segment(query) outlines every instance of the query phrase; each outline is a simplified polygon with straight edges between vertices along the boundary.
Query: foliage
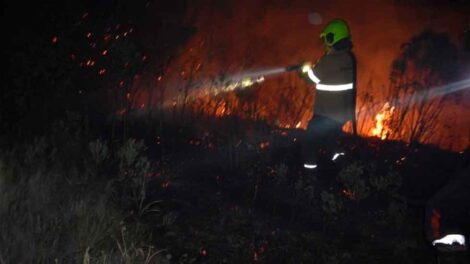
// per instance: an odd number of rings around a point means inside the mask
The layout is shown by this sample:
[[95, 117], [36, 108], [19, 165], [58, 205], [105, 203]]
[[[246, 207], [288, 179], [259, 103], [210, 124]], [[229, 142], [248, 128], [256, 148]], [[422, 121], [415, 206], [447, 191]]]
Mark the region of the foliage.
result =
[[337, 214], [341, 213], [344, 207], [342, 199], [340, 196], [327, 191], [322, 191], [320, 195], [322, 202], [322, 208], [325, 213], [329, 216], [334, 216]]
[[401, 54], [392, 62], [392, 70], [390, 74], [391, 85], [391, 89], [387, 99], [394, 108], [394, 113], [391, 120], [386, 124], [395, 131], [395, 138], [405, 140], [412, 143], [420, 142], [425, 143], [429, 141], [439, 127], [440, 123], [439, 118], [445, 102], [451, 99], [450, 96], [443, 94], [437, 94], [433, 88], [451, 81], [455, 79], [459, 67], [458, 50], [448, 34], [441, 33], [437, 33], [431, 30], [427, 30], [410, 39], [410, 41], [402, 45], [401, 50]]
[[113, 263], [117, 261], [125, 263], [134, 263], [141, 260], [145, 263], [163, 263], [155, 262], [160, 251], [153, 247], [149, 247], [152, 238], [137, 224], [127, 221], [128, 212], [119, 207], [115, 194], [118, 187], [115, 180], [118, 175], [108, 175], [96, 167], [101, 166], [116, 172], [112, 167], [121, 163], [129, 171], [137, 172], [127, 177], [138, 179], [130, 182], [138, 182], [138, 186], [132, 185], [120, 195], [133, 197], [134, 193], [126, 193], [134, 188], [139, 188], [138, 199], [143, 199], [145, 195], [142, 191], [142, 173], [148, 170], [149, 164], [143, 156], [143, 152], [134, 152], [144, 146], [128, 142], [121, 147], [123, 157], [114, 157], [110, 152], [109, 144], [101, 140], [88, 142], [89, 149], [84, 148], [75, 160], [71, 155], [63, 156], [59, 154], [77, 151], [76, 146], [82, 144], [87, 145], [83, 140], [71, 137], [66, 141], [58, 142], [60, 137], [53, 136], [39, 138], [30, 144], [21, 145], [9, 150], [4, 150], [0, 158], [0, 217], [2, 221], [0, 228], [0, 259], [2, 263], [51, 263], [56, 262]]
[[364, 168], [359, 162], [355, 162], [350, 164], [342, 170], [341, 170], [337, 179], [347, 190], [352, 192], [353, 198], [358, 201], [360, 201], [368, 197], [370, 192], [370, 188], [368, 187], [364, 178]]

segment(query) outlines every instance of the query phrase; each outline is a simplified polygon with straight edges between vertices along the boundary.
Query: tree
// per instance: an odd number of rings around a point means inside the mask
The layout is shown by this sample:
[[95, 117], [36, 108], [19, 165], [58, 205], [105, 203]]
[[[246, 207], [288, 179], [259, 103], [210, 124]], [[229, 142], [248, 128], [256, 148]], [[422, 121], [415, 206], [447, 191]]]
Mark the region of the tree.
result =
[[446, 83], [450, 81], [455, 77], [458, 67], [458, 51], [456, 46], [452, 42], [448, 34], [442, 33], [437, 33], [431, 30], [427, 30], [414, 37], [408, 42], [402, 45], [401, 54], [393, 62], [390, 76], [391, 84], [389, 96], [389, 101], [395, 109], [395, 113], [390, 121], [390, 126], [395, 132], [394, 137], [399, 139], [406, 140], [411, 143], [418, 142], [424, 143], [429, 141], [430, 137], [436, 132], [439, 125], [438, 121], [444, 105], [448, 99], [448, 95], [436, 96], [432, 88]]

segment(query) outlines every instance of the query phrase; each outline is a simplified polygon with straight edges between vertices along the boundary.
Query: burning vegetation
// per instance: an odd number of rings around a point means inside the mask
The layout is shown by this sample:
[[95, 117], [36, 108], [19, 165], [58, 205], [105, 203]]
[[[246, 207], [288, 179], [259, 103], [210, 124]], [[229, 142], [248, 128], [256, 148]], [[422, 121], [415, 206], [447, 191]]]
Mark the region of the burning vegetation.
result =
[[[9, 28], [6, 51], [10, 65], [5, 71], [7, 89], [1, 94], [0, 159], [0, 263], [180, 263], [295, 263], [408, 262], [431, 263], [434, 257], [431, 244], [424, 241], [422, 234], [426, 227], [422, 215], [427, 202], [451, 176], [468, 173], [468, 152], [460, 151], [469, 146], [468, 80], [468, 60], [458, 44], [466, 25], [461, 11], [447, 6], [429, 7], [392, 0], [376, 1], [199, 0], [191, 1], [114, 0], [73, 2], [54, 0], [52, 5], [39, 0], [25, 10], [23, 2], [8, 0], [4, 16], [14, 25], [24, 20], [27, 25]], [[341, 150], [311, 166], [317, 169], [313, 174], [302, 169], [300, 149], [301, 138], [314, 113], [315, 88], [289, 69], [314, 61], [325, 52], [318, 35], [325, 22], [340, 16], [350, 22], [358, 67], [356, 116], [359, 138], [352, 134], [352, 121], [344, 124]], [[433, 236], [444, 236], [447, 221], [468, 208], [455, 206], [468, 200], [468, 192], [446, 191], [462, 195], [447, 208], [429, 208], [429, 230]], [[450, 241], [462, 242], [463, 235], [457, 234]], [[467, 186], [456, 181], [450, 187]]]
[[376, 122], [375, 127], [370, 131], [371, 135], [379, 138], [383, 140], [387, 139], [391, 133], [391, 129], [388, 124], [390, 121], [394, 111], [394, 107], [390, 107], [389, 103], [385, 103], [380, 112], [375, 116], [375, 120]]
[[[294, 74], [283, 74], [273, 77], [231, 81], [231, 77], [252, 69], [273, 68], [319, 57], [324, 51], [316, 36], [321, 28], [307, 21], [312, 10], [325, 12], [325, 19], [329, 18], [328, 8], [316, 5], [314, 9], [302, 1], [286, 8], [281, 4], [272, 4], [270, 9], [265, 9], [262, 4], [248, 1], [229, 1], [223, 8], [218, 5], [202, 5], [198, 2], [188, 7], [188, 17], [194, 18], [195, 32], [183, 49], [165, 69], [163, 80], [158, 81], [154, 87], [144, 88], [134, 85], [136, 106], [145, 101], [148, 107], [154, 107], [158, 109], [173, 108], [182, 114], [188, 111], [217, 117], [236, 116], [243, 119], [260, 120], [285, 128], [305, 128], [312, 115], [314, 96], [313, 87], [305, 84]], [[457, 30], [446, 33], [425, 31], [422, 21], [415, 21], [411, 16], [412, 8], [396, 6], [396, 16], [402, 17], [401, 22], [387, 21], [390, 32], [395, 38], [390, 42], [390, 36], [372, 35], [382, 24], [372, 23], [364, 24], [346, 10], [346, 6], [341, 6], [335, 15], [344, 17], [351, 21], [355, 51], [358, 55], [358, 95], [356, 113], [360, 135], [412, 142], [431, 143], [455, 150], [463, 150], [469, 143], [466, 132], [469, 128], [465, 118], [448, 118], [455, 111], [465, 111], [462, 104], [453, 100], [452, 96], [433, 97], [433, 88], [466, 77], [459, 68], [461, 60], [457, 59], [458, 52], [453, 39], [464, 30], [465, 23], [457, 18], [452, 22]], [[366, 1], [363, 6], [374, 14], [392, 3], [377, 7]], [[441, 29], [440, 21], [430, 21], [437, 30]], [[450, 16], [453, 12], [443, 9], [443, 16]], [[406, 25], [410, 30], [404, 34], [402, 27]], [[398, 69], [405, 63], [410, 65], [405, 69]], [[228, 16], [223, 9], [231, 10]], [[430, 11], [416, 10], [425, 14]], [[433, 48], [429, 43], [438, 43]], [[378, 53], [371, 52], [379, 47]], [[346, 127], [344, 131], [352, 131]]]

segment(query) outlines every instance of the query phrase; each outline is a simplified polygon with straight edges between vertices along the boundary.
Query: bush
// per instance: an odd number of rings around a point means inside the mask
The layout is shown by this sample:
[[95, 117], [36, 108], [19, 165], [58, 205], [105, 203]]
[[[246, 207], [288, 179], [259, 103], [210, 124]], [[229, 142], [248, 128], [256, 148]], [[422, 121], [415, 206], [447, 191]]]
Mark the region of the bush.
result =
[[[117, 157], [112, 156], [108, 144], [99, 140], [87, 142], [78, 138], [72, 138], [66, 142], [52, 136], [37, 139], [32, 143], [19, 146], [9, 150], [3, 150], [0, 157], [0, 218], [2, 222], [0, 226], [0, 263], [69, 263], [73, 262], [94, 263], [161, 263], [160, 251], [151, 246], [151, 237], [146, 229], [136, 222], [128, 221], [129, 212], [118, 204], [122, 201], [116, 199], [118, 194], [141, 206], [141, 210], [156, 212], [156, 202], [145, 204], [145, 176], [150, 167], [148, 160], [143, 156], [144, 144], [130, 140], [120, 147]], [[102, 167], [107, 167], [106, 171], [115, 171], [119, 173], [108, 175], [103, 173]], [[73, 151], [77, 154], [68, 156], [58, 154]]]

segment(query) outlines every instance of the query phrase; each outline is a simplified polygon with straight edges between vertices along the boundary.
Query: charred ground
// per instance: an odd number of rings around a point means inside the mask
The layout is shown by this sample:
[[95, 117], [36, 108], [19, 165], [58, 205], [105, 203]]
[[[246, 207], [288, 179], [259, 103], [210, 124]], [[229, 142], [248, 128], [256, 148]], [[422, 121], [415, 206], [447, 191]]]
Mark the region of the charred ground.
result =
[[302, 172], [295, 140], [297, 131], [275, 129], [264, 124], [231, 119], [212, 119], [198, 120], [197, 126], [164, 122], [155, 124], [135, 120], [127, 131], [129, 138], [118, 137], [113, 140], [90, 132], [88, 122], [76, 118], [58, 122], [43, 135], [33, 141], [27, 140], [19, 142], [2, 137], [2, 220], [2, 261], [6, 263], [22, 261], [51, 261], [70, 262], [83, 260], [99, 263], [122, 261], [157, 263], [348, 263], [352, 262], [411, 263], [426, 263], [434, 260], [434, 252], [426, 239], [424, 226], [424, 207], [427, 199], [451, 179], [463, 167], [464, 154], [446, 152], [430, 146], [408, 146], [402, 143], [350, 137], [345, 139], [348, 156], [340, 165], [327, 163], [314, 175]]

